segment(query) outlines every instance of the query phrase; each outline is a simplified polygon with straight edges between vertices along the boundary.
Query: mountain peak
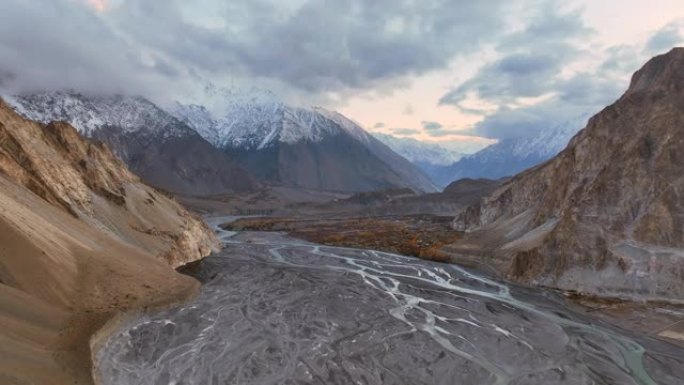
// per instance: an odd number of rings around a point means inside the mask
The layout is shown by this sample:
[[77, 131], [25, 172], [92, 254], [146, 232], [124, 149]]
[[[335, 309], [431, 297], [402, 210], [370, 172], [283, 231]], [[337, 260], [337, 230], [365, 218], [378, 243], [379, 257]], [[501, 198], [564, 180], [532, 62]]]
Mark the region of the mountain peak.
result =
[[398, 187], [408, 187], [421, 191], [436, 191], [435, 185], [411, 163], [397, 154], [366, 132], [359, 124], [337, 112], [318, 107], [302, 108], [280, 103], [263, 103], [240, 97], [235, 99], [225, 98], [224, 115], [214, 116], [210, 110], [195, 106], [189, 107], [177, 102], [173, 112], [177, 118], [186, 123], [214, 145], [230, 154], [256, 176], [270, 182], [296, 187], [355, 192]]
[[655, 57], [650, 60], [639, 70], [633, 76], [630, 85], [626, 95], [630, 95], [639, 92], [646, 91], [676, 89], [680, 89], [684, 88], [684, 47], [675, 47], [667, 53]]

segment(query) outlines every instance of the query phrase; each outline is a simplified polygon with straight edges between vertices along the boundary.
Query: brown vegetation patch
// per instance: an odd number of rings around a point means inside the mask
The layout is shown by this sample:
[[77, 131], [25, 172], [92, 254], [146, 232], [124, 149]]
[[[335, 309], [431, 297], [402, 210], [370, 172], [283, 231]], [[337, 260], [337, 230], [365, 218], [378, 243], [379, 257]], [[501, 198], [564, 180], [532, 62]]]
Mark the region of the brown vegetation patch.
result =
[[418, 257], [424, 259], [445, 262], [449, 261], [449, 255], [441, 250], [442, 247], [459, 240], [462, 234], [450, 228], [451, 217], [444, 217], [428, 215], [419, 215], [415, 216], [399, 216], [352, 218], [310, 219], [278, 217], [247, 218], [222, 226], [226, 229], [237, 231], [283, 231], [295, 237], [324, 245], [371, 249]]

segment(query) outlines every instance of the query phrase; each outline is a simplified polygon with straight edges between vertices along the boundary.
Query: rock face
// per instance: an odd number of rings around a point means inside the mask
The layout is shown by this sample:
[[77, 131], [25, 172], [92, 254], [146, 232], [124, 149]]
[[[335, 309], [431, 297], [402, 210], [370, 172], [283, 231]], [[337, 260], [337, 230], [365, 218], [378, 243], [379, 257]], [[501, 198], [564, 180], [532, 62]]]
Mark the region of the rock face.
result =
[[217, 247], [217, 240], [209, 228], [171, 199], [140, 182], [106, 146], [82, 138], [74, 128], [65, 123], [40, 124], [22, 118], [0, 99], [0, 318], [4, 319], [0, 337], [0, 383], [91, 384], [89, 338], [109, 318], [120, 311], [163, 304], [190, 295], [198, 287], [196, 282], [173, 271], [173, 267], [204, 257]]
[[[60, 206], [75, 216], [158, 255], [163, 256], [175, 266], [206, 256], [215, 245], [213, 234], [202, 222], [193, 217], [177, 203], [142, 183], [105, 145], [84, 140], [74, 128], [67, 123], [57, 122], [42, 126], [21, 118], [3, 103], [0, 107], [0, 169], [10, 180], [27, 188], [50, 203]], [[126, 221], [118, 220], [120, 216], [126, 216]]]
[[258, 178], [273, 184], [298, 188], [355, 192], [408, 187], [421, 192], [434, 192], [436, 188], [427, 176], [409, 161], [393, 151], [358, 125], [340, 114], [320, 108], [307, 109], [288, 106], [277, 100], [266, 98], [236, 102], [226, 101], [224, 114], [217, 117], [201, 105], [177, 105], [173, 114], [193, 128], [216, 146], [222, 149]]
[[684, 49], [677, 48], [664, 55], [653, 58], [633, 76], [629, 89], [619, 100], [589, 120], [588, 124], [558, 156], [543, 164], [514, 177], [490, 196], [460, 212], [454, 222], [455, 228], [471, 232], [465, 241], [452, 247], [452, 251], [482, 254], [495, 268], [509, 277], [529, 282], [605, 295], [681, 299], [684, 294], [684, 202], [682, 195], [684, 187]]
[[256, 188], [257, 184], [252, 177], [225, 153], [215, 148], [191, 128], [144, 98], [118, 95], [87, 95], [70, 92], [51, 92], [37, 94], [8, 97], [8, 102], [20, 113], [29, 119], [45, 123], [56, 121], [65, 121], [77, 128], [80, 133], [88, 137], [102, 141], [138, 175], [147, 183], [171, 192], [190, 195], [207, 195], [250, 191]]

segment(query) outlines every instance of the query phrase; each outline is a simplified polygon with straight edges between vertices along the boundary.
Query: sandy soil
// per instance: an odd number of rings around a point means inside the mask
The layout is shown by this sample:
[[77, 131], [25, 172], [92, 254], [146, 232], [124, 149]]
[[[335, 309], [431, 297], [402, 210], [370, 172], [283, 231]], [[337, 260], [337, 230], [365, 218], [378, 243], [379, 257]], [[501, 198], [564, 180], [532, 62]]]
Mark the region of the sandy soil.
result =
[[75, 218], [63, 210], [47, 203], [22, 187], [15, 185], [0, 176], [0, 278], [0, 324], [0, 384], [92, 384], [89, 338], [112, 317], [120, 312], [162, 305], [190, 295], [198, 289], [196, 280], [175, 273], [165, 261], [117, 239]]
[[90, 337], [112, 317], [123, 312], [160, 306], [197, 292], [198, 282], [177, 273], [172, 268], [208, 255], [219, 244], [213, 232], [174, 201], [142, 183], [104, 145], [83, 139], [74, 128], [65, 123], [38, 124], [22, 118], [0, 100], [0, 326], [0, 384], [92, 384]]

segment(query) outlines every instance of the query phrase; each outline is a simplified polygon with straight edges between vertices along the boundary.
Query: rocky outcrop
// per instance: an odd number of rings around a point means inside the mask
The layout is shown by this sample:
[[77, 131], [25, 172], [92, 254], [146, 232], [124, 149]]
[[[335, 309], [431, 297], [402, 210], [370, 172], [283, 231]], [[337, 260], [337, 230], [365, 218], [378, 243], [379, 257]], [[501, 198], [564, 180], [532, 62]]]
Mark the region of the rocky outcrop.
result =
[[460, 212], [454, 222], [454, 228], [470, 232], [465, 239], [450, 249], [455, 252], [479, 254], [499, 271], [509, 277], [527, 282], [604, 295], [631, 296], [654, 298], [682, 298], [684, 290], [684, 206], [681, 195], [684, 187], [684, 49], [677, 48], [664, 55], [653, 58], [633, 76], [629, 89], [620, 99], [589, 120], [587, 127], [574, 137], [566, 149], [549, 161], [514, 177], [488, 197]]
[[66, 123], [54, 122], [44, 126], [27, 120], [17, 115], [10, 107], [0, 101], [0, 171], [13, 181], [27, 188], [50, 203], [60, 206], [75, 216], [133, 244], [168, 259], [174, 266], [206, 256], [216, 244], [213, 234], [204, 223], [191, 215], [174, 201], [145, 185], [103, 144], [83, 139], [75, 129]]
[[172, 199], [144, 184], [123, 165], [106, 146], [82, 138], [74, 128], [65, 123], [41, 124], [24, 119], [0, 100], [0, 316], [3, 325], [0, 334], [0, 382], [12, 384], [46, 383], [55, 384], [91, 384], [89, 337], [109, 319], [120, 312], [166, 304], [193, 294], [199, 286], [197, 282], [175, 272], [172, 268], [204, 257], [217, 247], [217, 240], [209, 228]]

